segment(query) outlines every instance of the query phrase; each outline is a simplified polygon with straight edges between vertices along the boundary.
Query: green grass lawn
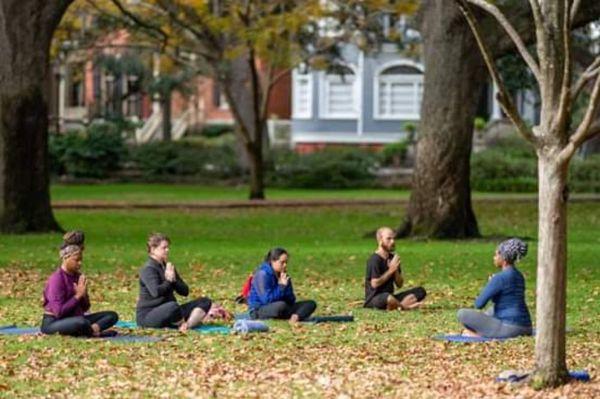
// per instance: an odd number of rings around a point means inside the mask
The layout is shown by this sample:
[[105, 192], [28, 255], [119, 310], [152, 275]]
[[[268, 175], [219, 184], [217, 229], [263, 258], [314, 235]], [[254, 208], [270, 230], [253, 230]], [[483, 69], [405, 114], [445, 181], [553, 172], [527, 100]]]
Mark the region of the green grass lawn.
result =
[[[84, 270], [89, 279], [93, 310], [114, 309], [126, 320], [133, 320], [137, 290], [137, 271], [145, 259], [145, 238], [150, 231], [162, 231], [172, 237], [171, 258], [192, 289], [192, 295], [208, 295], [235, 312], [245, 309], [232, 303], [246, 277], [272, 245], [285, 246], [291, 253], [289, 268], [298, 298], [316, 298], [319, 314], [354, 314], [356, 323], [291, 327], [283, 322], [270, 322], [271, 334], [240, 336], [215, 336], [141, 331], [168, 337], [157, 344], [120, 345], [107, 342], [57, 337], [0, 337], [0, 397], [21, 396], [220, 397], [340, 397], [464, 397], [537, 395], [529, 387], [500, 387], [492, 381], [499, 372], [508, 368], [529, 369], [533, 364], [534, 339], [523, 338], [501, 343], [457, 345], [430, 340], [433, 334], [460, 331], [455, 318], [456, 309], [469, 306], [493, 269], [491, 261], [499, 237], [516, 235], [530, 239], [530, 253], [519, 266], [527, 278], [527, 296], [530, 309], [535, 314], [536, 205], [527, 203], [475, 203], [481, 229], [487, 238], [469, 241], [426, 241], [404, 240], [397, 243], [407, 286], [423, 285], [430, 294], [425, 307], [417, 312], [380, 312], [361, 309], [365, 263], [376, 244], [364, 235], [381, 225], [396, 225], [405, 213], [400, 206], [291, 209], [236, 209], [193, 211], [57, 211], [57, 218], [65, 229], [83, 229], [87, 234]], [[600, 203], [575, 203], [569, 210], [568, 324], [574, 331], [568, 335], [568, 365], [575, 369], [586, 369], [596, 376], [600, 365], [600, 266]], [[56, 268], [60, 234], [0, 236], [0, 324], [38, 325], [41, 318], [40, 297], [46, 277]], [[115, 195], [106, 187], [53, 186], [53, 199], [126, 198], [144, 199], [147, 188], [157, 189], [165, 201], [174, 189], [178, 199], [196, 200], [199, 192], [207, 199], [242, 199], [247, 194], [245, 188], [232, 198], [233, 189], [210, 189], [187, 186], [122, 186]], [[596, 378], [590, 384], [574, 384], [547, 394], [590, 398], [600, 388]], [[314, 197], [314, 191], [280, 190], [280, 198]], [[370, 195], [386, 191], [358, 191]], [[389, 190], [390, 195], [407, 195]]]
[[[93, 201], [116, 202], [157, 203], [187, 203], [201, 201], [246, 200], [248, 196], [248, 187], [244, 185], [234, 187], [228, 186], [207, 186], [195, 184], [173, 184], [111, 183], [109, 184], [54, 184], [51, 188], [51, 197], [53, 201], [65, 201], [80, 202]], [[343, 200], [366, 199], [407, 200], [409, 196], [409, 191], [397, 189], [317, 189], [267, 188], [266, 195], [268, 199], [277, 200], [285, 200], [289, 199], [298, 200], [322, 200], [339, 199]], [[473, 193], [474, 198], [488, 198], [535, 197], [535, 193], [520, 194], [516, 193]]]

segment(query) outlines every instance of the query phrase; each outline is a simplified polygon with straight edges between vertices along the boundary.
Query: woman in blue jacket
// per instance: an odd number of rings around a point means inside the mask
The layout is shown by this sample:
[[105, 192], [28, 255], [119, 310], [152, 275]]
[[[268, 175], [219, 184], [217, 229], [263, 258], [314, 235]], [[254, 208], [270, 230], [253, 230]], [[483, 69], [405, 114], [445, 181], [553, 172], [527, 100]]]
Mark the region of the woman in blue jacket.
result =
[[508, 338], [523, 335], [532, 335], [532, 325], [529, 311], [525, 302], [525, 281], [521, 272], [515, 267], [515, 263], [527, 254], [527, 244], [519, 239], [513, 238], [501, 243], [495, 252], [494, 261], [495, 266], [503, 270], [492, 276], [489, 281], [475, 301], [475, 307], [480, 310], [491, 300], [494, 304], [488, 311], [484, 313], [471, 309], [459, 309], [457, 316], [459, 321], [465, 328], [463, 335], [488, 337], [493, 338]]
[[302, 301], [296, 301], [291, 279], [287, 273], [288, 252], [282, 248], [274, 248], [269, 251], [265, 258], [263, 263], [257, 268], [254, 274], [248, 299], [248, 305], [251, 318], [256, 319], [288, 319], [293, 323], [309, 318], [311, 314], [315, 311], [317, 305], [315, 301], [310, 300]]

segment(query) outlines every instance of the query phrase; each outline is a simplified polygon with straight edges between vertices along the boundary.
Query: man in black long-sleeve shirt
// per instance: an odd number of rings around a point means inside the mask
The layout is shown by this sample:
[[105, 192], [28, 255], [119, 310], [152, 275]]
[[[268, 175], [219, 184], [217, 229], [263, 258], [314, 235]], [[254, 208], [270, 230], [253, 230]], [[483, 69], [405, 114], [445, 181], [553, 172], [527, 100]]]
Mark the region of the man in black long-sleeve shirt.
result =
[[136, 309], [136, 318], [137, 324], [143, 327], [157, 328], [178, 326], [182, 332], [199, 325], [211, 306], [211, 300], [207, 298], [200, 298], [181, 305], [177, 303], [174, 293], [184, 296], [189, 295], [189, 289], [186, 283], [180, 277], [172, 263], [167, 262], [170, 242], [167, 236], [160, 234], [152, 234], [147, 242], [149, 258], [140, 272], [140, 292]]
[[399, 256], [393, 253], [395, 246], [395, 233], [390, 227], [382, 227], [377, 230], [376, 237], [378, 243], [378, 247], [374, 254], [370, 257], [367, 263], [365, 282], [365, 302], [363, 306], [385, 310], [409, 310], [419, 307], [426, 295], [425, 290], [421, 287], [416, 287], [412, 289], [394, 294], [394, 284], [400, 288], [403, 286], [403, 279], [401, 269], [401, 262]]

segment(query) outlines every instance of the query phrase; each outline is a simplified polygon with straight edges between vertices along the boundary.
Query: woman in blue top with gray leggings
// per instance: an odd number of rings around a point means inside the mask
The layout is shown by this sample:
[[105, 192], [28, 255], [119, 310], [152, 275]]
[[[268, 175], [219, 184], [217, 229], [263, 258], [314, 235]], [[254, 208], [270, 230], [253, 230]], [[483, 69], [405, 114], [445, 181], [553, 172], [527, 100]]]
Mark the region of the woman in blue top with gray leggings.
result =
[[484, 313], [471, 309], [460, 309], [457, 315], [459, 322], [465, 326], [464, 335], [494, 338], [508, 338], [523, 335], [532, 335], [532, 326], [529, 311], [525, 302], [525, 283], [524, 278], [520, 271], [515, 267], [515, 263], [527, 254], [527, 244], [520, 239], [514, 238], [501, 243], [495, 252], [494, 261], [495, 265], [503, 270], [492, 276], [487, 284], [475, 301], [475, 308], [482, 309], [490, 300], [495, 304]]

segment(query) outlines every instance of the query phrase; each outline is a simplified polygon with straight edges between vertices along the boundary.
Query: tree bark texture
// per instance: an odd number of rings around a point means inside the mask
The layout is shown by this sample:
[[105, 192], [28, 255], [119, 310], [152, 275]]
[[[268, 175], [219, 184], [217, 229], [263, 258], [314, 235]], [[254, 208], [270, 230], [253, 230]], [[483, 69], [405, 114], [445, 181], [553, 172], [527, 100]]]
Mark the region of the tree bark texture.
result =
[[0, 5], [0, 56], [3, 60], [0, 64], [0, 230], [11, 233], [34, 232], [60, 230], [51, 210], [49, 188], [48, 125], [47, 97], [49, 70], [49, 49], [52, 36], [55, 29], [71, 1], [43, 0], [4, 0]]
[[540, 378], [542, 385], [556, 386], [566, 381], [568, 376], [565, 357], [566, 278], [567, 230], [567, 182], [568, 163], [559, 164], [551, 154], [540, 154], [538, 163], [539, 195], [538, 258], [536, 295], [537, 299], [536, 306], [536, 378]]
[[264, 148], [264, 138], [266, 134], [266, 122], [262, 117], [259, 105], [263, 95], [260, 85], [252, 79], [252, 72], [248, 56], [242, 56], [230, 62], [231, 68], [223, 74], [220, 83], [224, 89], [230, 108], [236, 123], [236, 132], [241, 140], [248, 160], [250, 190], [248, 199], [265, 199], [265, 193], [263, 152]]
[[478, 51], [474, 51], [476, 44], [468, 26], [463, 21], [460, 12], [453, 2], [427, 0], [422, 2], [421, 27], [424, 43], [424, 59], [425, 63], [424, 90], [414, 175], [407, 215], [404, 224], [398, 231], [399, 236], [424, 236], [438, 238], [462, 238], [479, 236], [478, 225], [472, 208], [470, 184], [470, 157], [472, 145], [473, 126], [479, 95], [485, 82], [485, 71], [482, 59]]

